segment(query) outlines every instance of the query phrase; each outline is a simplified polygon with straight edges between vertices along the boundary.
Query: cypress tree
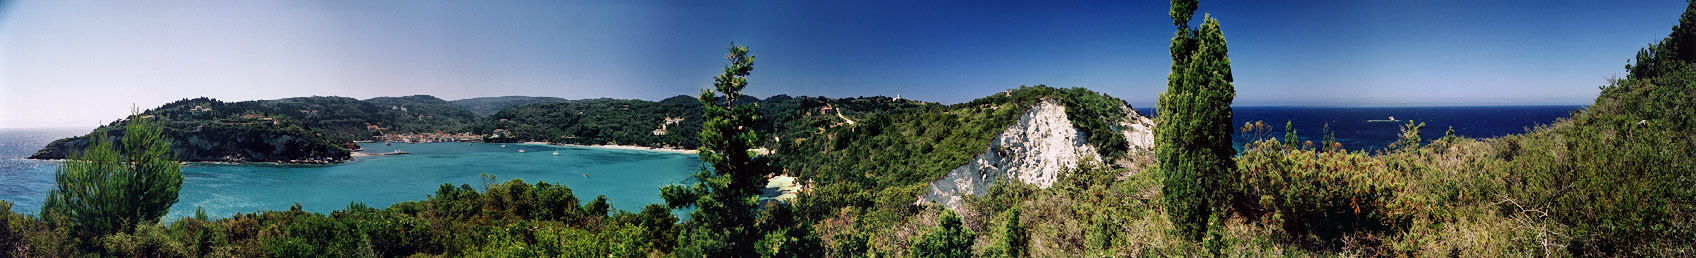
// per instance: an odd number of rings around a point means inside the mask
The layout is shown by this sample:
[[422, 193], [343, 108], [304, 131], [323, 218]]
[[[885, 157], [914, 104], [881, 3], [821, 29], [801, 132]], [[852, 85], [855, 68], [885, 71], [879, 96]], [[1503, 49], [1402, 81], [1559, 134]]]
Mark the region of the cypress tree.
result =
[[1183, 238], [1199, 242], [1204, 232], [1215, 200], [1223, 196], [1219, 192], [1208, 190], [1217, 188], [1218, 180], [1235, 166], [1233, 159], [1235, 152], [1230, 143], [1232, 112], [1230, 106], [1235, 94], [1225, 40], [1216, 20], [1207, 16], [1200, 28], [1193, 30], [1187, 25], [1197, 5], [1196, 0], [1174, 0], [1171, 16], [1178, 29], [1170, 47], [1173, 62], [1168, 88], [1159, 98], [1157, 107], [1156, 152], [1163, 175], [1163, 197], [1169, 217]]
[[163, 126], [136, 113], [127, 120], [120, 143], [114, 144], [103, 131], [90, 136], [91, 144], [80, 153], [72, 153], [55, 174], [56, 187], [49, 192], [42, 209], [42, 216], [51, 222], [66, 224], [80, 239], [93, 239], [99, 236], [115, 233], [132, 233], [137, 224], [155, 224], [178, 200], [178, 196], [184, 177], [167, 140], [163, 136]]
[[755, 243], [763, 236], [756, 227], [757, 195], [766, 182], [765, 175], [772, 172], [768, 160], [751, 155], [750, 146], [756, 146], [762, 138], [754, 130], [760, 115], [756, 104], [736, 102], [743, 96], [740, 91], [747, 86], [747, 77], [753, 68], [754, 57], [749, 55], [748, 47], [732, 44], [726, 57], [730, 62], [714, 80], [714, 90], [703, 90], [698, 99], [704, 106], [704, 121], [698, 137], [701, 143], [698, 152], [704, 167], [692, 177], [698, 182], [692, 185], [670, 185], [662, 188], [662, 196], [670, 208], [695, 207], [683, 228], [675, 254], [680, 257], [756, 257]]

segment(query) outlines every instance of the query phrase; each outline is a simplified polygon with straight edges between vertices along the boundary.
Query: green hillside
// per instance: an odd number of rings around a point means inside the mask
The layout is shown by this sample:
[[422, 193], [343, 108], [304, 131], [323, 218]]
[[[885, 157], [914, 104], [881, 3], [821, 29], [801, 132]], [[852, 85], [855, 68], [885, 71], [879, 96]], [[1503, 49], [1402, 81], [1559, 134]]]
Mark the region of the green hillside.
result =
[[401, 132], [433, 132], [437, 131], [450, 132], [463, 132], [465, 127], [477, 121], [479, 116], [459, 105], [428, 95], [415, 95], [402, 97], [380, 97], [363, 100], [380, 108], [387, 108], [389, 113], [399, 113], [392, 115], [393, 120], [389, 120], [390, 131]]
[[456, 100], [450, 102], [467, 110], [479, 117], [486, 117], [509, 108], [533, 103], [550, 102], [567, 102], [568, 100], [561, 98], [551, 97], [511, 96], [504, 96], [500, 97], [484, 97]]
[[[349, 157], [349, 151], [342, 141], [327, 137], [307, 123], [292, 116], [280, 115], [273, 109], [254, 102], [227, 103], [207, 98], [197, 98], [177, 101], [142, 112], [139, 116], [159, 120], [165, 129], [164, 136], [172, 142], [172, 150], [181, 161], [327, 163], [346, 161]], [[88, 135], [56, 140], [29, 158], [38, 159], [63, 159], [71, 151], [86, 148], [90, 137], [102, 135], [115, 139], [123, 136], [123, 127], [129, 119], [114, 122], [96, 129]]]

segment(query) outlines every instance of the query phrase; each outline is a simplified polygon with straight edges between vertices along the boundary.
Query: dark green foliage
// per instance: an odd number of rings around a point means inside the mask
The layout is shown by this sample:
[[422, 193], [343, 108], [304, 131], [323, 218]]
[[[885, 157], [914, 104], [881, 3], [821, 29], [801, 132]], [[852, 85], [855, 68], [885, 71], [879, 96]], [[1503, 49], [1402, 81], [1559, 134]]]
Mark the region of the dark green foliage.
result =
[[861, 233], [844, 233], [834, 237], [836, 244], [832, 257], [854, 258], [861, 257], [874, 257], [869, 241], [869, 237]]
[[586, 215], [593, 218], [605, 217], [612, 207], [607, 202], [607, 198], [603, 195], [597, 195], [597, 197], [589, 203], [585, 204], [583, 209]]
[[[163, 126], [162, 136], [170, 142], [171, 150], [179, 161], [201, 161], [323, 163], [347, 160], [349, 153], [343, 142], [326, 137], [302, 121], [290, 116], [282, 116], [256, 108], [253, 102], [226, 103], [206, 98], [196, 98], [177, 101], [142, 113], [135, 117], [150, 117]], [[96, 129], [88, 135], [55, 140], [30, 157], [38, 159], [53, 159], [66, 158], [71, 151], [88, 148], [93, 138], [119, 139], [125, 136], [123, 126], [133, 118], [114, 122]]]
[[1163, 197], [1171, 220], [1185, 238], [1200, 241], [1219, 194], [1212, 190], [1220, 177], [1234, 167], [1232, 157], [1235, 153], [1230, 141], [1232, 112], [1230, 106], [1235, 94], [1225, 40], [1216, 20], [1208, 16], [1199, 29], [1192, 31], [1186, 22], [1195, 8], [1195, 1], [1173, 1], [1172, 17], [1179, 30], [1172, 41], [1171, 52], [1173, 60], [1168, 89], [1159, 97], [1155, 135], [1157, 160], [1164, 175]]
[[[334, 163], [349, 159], [349, 142], [369, 139], [383, 133], [453, 133], [462, 131], [477, 118], [464, 109], [430, 96], [418, 95], [405, 97], [384, 97], [363, 101], [342, 97], [303, 97], [235, 102], [224, 102], [208, 98], [183, 99], [143, 112], [138, 117], [152, 117], [165, 127], [163, 134], [172, 143], [172, 150], [181, 161], [267, 162], [302, 163]], [[116, 130], [126, 119], [96, 129], [88, 135], [57, 140], [45, 147], [31, 158], [44, 159], [63, 159], [70, 151], [86, 148], [93, 136], [122, 137], [122, 130]]]
[[479, 116], [461, 106], [427, 95], [415, 95], [402, 97], [380, 97], [363, 100], [380, 108], [389, 108], [387, 112], [392, 119], [390, 131], [399, 132], [432, 133], [439, 131], [448, 133], [464, 131], [465, 127], [478, 120]]
[[758, 255], [755, 242], [763, 239], [764, 233], [755, 228], [756, 196], [766, 183], [766, 176], [774, 172], [765, 158], [755, 156], [749, 151], [764, 139], [752, 130], [760, 119], [757, 104], [738, 104], [737, 100], [743, 97], [741, 90], [747, 86], [747, 77], [753, 68], [754, 57], [748, 55], [748, 48], [732, 44], [726, 57], [730, 62], [715, 79], [714, 85], [717, 91], [704, 90], [698, 99], [704, 108], [702, 128], [698, 135], [700, 142], [699, 154], [704, 166], [693, 178], [698, 182], [693, 185], [670, 185], [662, 188], [662, 196], [671, 208], [694, 207], [689, 220], [685, 222], [676, 255], [691, 257], [746, 257]]
[[93, 239], [97, 236], [122, 232], [133, 232], [137, 225], [156, 223], [176, 202], [184, 177], [170, 150], [170, 145], [162, 135], [163, 127], [152, 120], [135, 115], [127, 123], [121, 145], [117, 147], [103, 137], [94, 138], [90, 148], [80, 153], [72, 153], [67, 161], [56, 172], [54, 189], [50, 191], [42, 209], [44, 217], [51, 221], [65, 221], [70, 229], [83, 239]]
[[1061, 89], [1059, 98], [1065, 107], [1068, 120], [1076, 127], [1084, 132], [1090, 145], [1096, 148], [1098, 154], [1108, 161], [1124, 157], [1129, 147], [1123, 134], [1119, 132], [1120, 123], [1124, 122], [1131, 110], [1129, 105], [1123, 100], [1100, 93], [1081, 88]]
[[552, 102], [569, 102], [566, 99], [554, 97], [507, 96], [500, 97], [484, 97], [456, 100], [450, 102], [465, 109], [479, 117], [486, 117], [506, 109], [533, 103]]
[[33, 219], [13, 213], [11, 209], [13, 205], [11, 202], [0, 200], [0, 256], [11, 257], [21, 257], [27, 255], [19, 251], [28, 248], [28, 243], [24, 237], [26, 230], [13, 224], [22, 225]]
[[800, 220], [793, 207], [789, 203], [772, 201], [767, 203], [762, 207], [756, 226], [760, 232], [764, 232], [764, 236], [757, 244], [756, 250], [761, 257], [824, 257], [824, 250], [823, 241], [813, 232], [812, 225]]
[[[702, 107], [699, 101], [674, 101], [675, 97], [660, 102], [626, 99], [591, 99], [560, 102], [544, 102], [522, 105], [501, 111], [468, 128], [473, 133], [491, 136], [485, 140], [492, 142], [511, 142], [540, 141], [573, 144], [590, 144], [633, 145], [653, 147], [667, 147], [693, 149], [698, 147], [700, 141], [694, 137], [700, 130]], [[653, 132], [662, 127], [666, 117], [681, 118], [681, 122], [665, 125], [665, 135], [657, 135]]]
[[913, 257], [932, 258], [964, 258], [973, 256], [972, 247], [976, 234], [969, 229], [964, 228], [960, 219], [952, 210], [945, 210], [937, 221], [937, 226], [918, 239], [911, 248], [910, 253]]
[[1691, 2], [1680, 17], [1678, 25], [1672, 28], [1673, 32], [1666, 38], [1641, 50], [1636, 54], [1635, 62], [1625, 65], [1629, 73], [1628, 79], [1674, 78], [1679, 77], [1688, 78], [1688, 76], [1678, 74], [1690, 68], [1690, 62], [1696, 62], [1696, 2]]

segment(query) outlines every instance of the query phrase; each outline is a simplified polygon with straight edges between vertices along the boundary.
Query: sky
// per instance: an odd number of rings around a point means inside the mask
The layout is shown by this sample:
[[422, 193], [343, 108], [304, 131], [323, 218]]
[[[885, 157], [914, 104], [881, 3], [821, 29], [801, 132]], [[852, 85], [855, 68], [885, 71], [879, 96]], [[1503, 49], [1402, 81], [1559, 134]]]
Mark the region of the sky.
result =
[[[426, 94], [448, 100], [510, 95], [657, 100], [710, 88], [729, 44], [749, 45], [757, 61], [746, 94], [761, 97], [779, 94], [840, 97], [891, 96], [955, 104], [1023, 85], [1087, 88], [1124, 99], [1135, 107], [1152, 107], [1165, 86], [1170, 64], [1168, 45], [1175, 29], [1168, 16], [1169, 1], [695, 1], [177, 1], [0, 1], [0, 128], [91, 127], [123, 117], [132, 105], [147, 109], [180, 99], [204, 96], [229, 101], [309, 96], [375, 97]], [[1608, 78], [1624, 75], [1623, 67], [1639, 49], [1668, 35], [1687, 3], [1680, 1], [1432, 1], [1202, 1], [1193, 25], [1205, 15], [1218, 18], [1227, 40], [1237, 94], [1234, 106], [1363, 106], [1588, 105]]]

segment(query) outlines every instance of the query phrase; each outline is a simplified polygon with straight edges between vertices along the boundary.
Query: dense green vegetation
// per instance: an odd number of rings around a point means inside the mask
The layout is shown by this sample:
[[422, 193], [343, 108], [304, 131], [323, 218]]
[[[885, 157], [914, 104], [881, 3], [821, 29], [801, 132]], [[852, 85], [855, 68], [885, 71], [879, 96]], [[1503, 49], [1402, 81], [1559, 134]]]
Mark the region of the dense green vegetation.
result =
[[380, 97], [363, 100], [380, 108], [389, 108], [391, 113], [398, 111], [398, 117], [388, 123], [391, 131], [423, 133], [436, 132], [462, 132], [464, 127], [476, 121], [479, 117], [470, 111], [460, 106], [429, 95], [414, 95], [402, 97]]
[[[523, 105], [501, 111], [468, 128], [474, 134], [489, 135], [485, 140], [491, 142], [522, 142], [533, 141], [575, 144], [594, 144], [633, 145], [653, 147], [696, 148], [700, 142], [693, 136], [700, 131], [702, 107], [700, 103], [691, 98], [682, 95], [657, 102], [628, 99], [590, 99], [565, 102], [546, 102]], [[661, 129], [666, 117], [683, 119], [672, 124], [665, 125], [665, 135], [656, 135], [655, 130]]]
[[1230, 106], [1235, 95], [1231, 70], [1224, 38], [1217, 21], [1211, 17], [1206, 17], [1199, 29], [1193, 30], [1187, 25], [1198, 5], [1195, 0], [1182, 1], [1174, 0], [1170, 15], [1178, 30], [1171, 44], [1172, 63], [1167, 90], [1160, 95], [1157, 107], [1158, 111], [1155, 134], [1157, 159], [1166, 176], [1164, 180], [1163, 196], [1170, 218], [1186, 238], [1196, 241], [1201, 240], [1213, 208], [1221, 195], [1217, 192], [1219, 180], [1234, 167], [1232, 157], [1236, 154], [1231, 142], [1232, 112]]
[[[345, 97], [302, 97], [238, 102], [232, 104], [269, 115], [284, 116], [306, 123], [310, 128], [338, 142], [346, 142], [360, 140], [370, 140], [371, 136], [383, 133], [427, 133], [440, 131], [451, 132], [461, 131], [460, 126], [471, 123], [474, 118], [467, 113], [434, 97], [421, 95], [416, 96], [393, 98], [375, 98], [367, 102]], [[377, 130], [367, 126], [377, 126]]]
[[484, 97], [456, 100], [450, 102], [471, 112], [479, 117], [486, 117], [506, 109], [514, 107], [533, 103], [550, 102], [569, 102], [566, 99], [554, 97], [507, 96], [500, 97]]
[[[133, 117], [149, 117], [165, 127], [163, 134], [171, 143], [171, 150], [179, 161], [277, 162], [322, 163], [347, 160], [349, 152], [343, 142], [331, 139], [300, 120], [290, 116], [277, 115], [251, 102], [228, 103], [206, 98], [196, 98], [177, 101], [142, 113]], [[87, 135], [56, 140], [31, 157], [38, 159], [63, 159], [74, 150], [81, 150], [91, 146], [93, 138], [120, 139], [125, 136], [124, 126], [135, 119], [125, 119], [97, 128]]]
[[[165, 136], [172, 142], [173, 150], [182, 161], [329, 163], [347, 160], [351, 141], [368, 140], [383, 133], [412, 133], [459, 132], [476, 119], [474, 115], [456, 106], [431, 96], [419, 95], [404, 97], [384, 97], [363, 101], [342, 97], [303, 97], [235, 102], [225, 102], [207, 98], [184, 99], [142, 112], [140, 116], [157, 118], [165, 127]], [[87, 148], [93, 135], [105, 135], [110, 138], [122, 137], [124, 131], [118, 128], [128, 120], [120, 120], [96, 129], [88, 135], [56, 140], [31, 158], [46, 159], [63, 159], [70, 151]]]

